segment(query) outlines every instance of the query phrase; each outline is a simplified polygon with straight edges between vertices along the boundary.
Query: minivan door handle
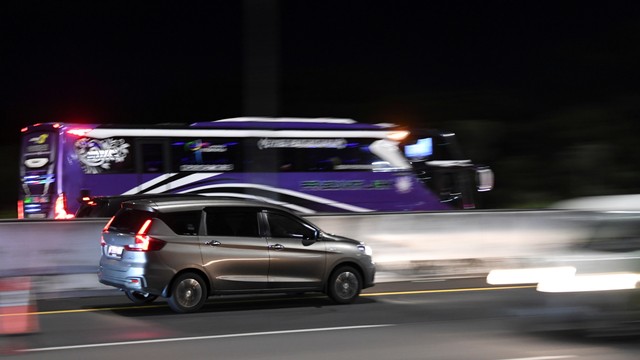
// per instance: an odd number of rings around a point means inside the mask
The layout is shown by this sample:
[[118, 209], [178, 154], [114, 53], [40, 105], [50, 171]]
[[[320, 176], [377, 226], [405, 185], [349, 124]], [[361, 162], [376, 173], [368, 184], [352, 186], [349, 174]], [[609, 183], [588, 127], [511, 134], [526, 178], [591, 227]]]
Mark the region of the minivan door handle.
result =
[[222, 245], [220, 244], [222, 243], [216, 240], [212, 240], [214, 241], [209, 241], [205, 243], [205, 245], [216, 246]]
[[271, 245], [270, 244], [269, 249], [279, 251], [279, 250], [283, 250], [284, 248], [284, 246], [280, 244], [274, 244], [276, 245]]

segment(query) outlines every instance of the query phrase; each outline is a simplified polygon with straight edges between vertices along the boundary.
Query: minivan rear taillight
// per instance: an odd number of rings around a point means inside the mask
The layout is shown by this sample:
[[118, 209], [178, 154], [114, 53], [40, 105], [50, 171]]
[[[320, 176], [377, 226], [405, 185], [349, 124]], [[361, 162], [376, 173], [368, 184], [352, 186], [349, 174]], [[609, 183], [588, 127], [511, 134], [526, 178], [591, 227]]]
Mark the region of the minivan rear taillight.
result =
[[101, 246], [105, 246], [106, 245], [106, 241], [104, 239], [104, 233], [107, 232], [111, 224], [114, 221], [115, 217], [116, 216], [112, 216], [110, 220], [108, 222], [104, 227], [102, 231], [103, 235], [101, 237], [101, 241], [100, 239]]
[[108, 222], [104, 227], [102, 231], [104, 232], [108, 231], [109, 228], [113, 221], [114, 221], [115, 217], [116, 216], [112, 216], [110, 220]]
[[161, 240], [155, 239], [147, 235], [149, 229], [152, 222], [152, 220], [148, 218], [143, 224], [135, 236], [135, 244], [125, 245], [125, 250], [130, 251], [154, 251], [162, 249], [166, 243]]

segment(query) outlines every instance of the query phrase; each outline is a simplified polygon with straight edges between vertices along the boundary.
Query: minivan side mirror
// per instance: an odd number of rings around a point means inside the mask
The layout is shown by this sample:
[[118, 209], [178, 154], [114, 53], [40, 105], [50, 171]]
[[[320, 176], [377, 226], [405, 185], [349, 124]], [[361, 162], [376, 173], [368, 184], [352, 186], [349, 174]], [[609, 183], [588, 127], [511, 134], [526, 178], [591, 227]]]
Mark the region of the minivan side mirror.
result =
[[322, 233], [317, 231], [314, 231], [313, 235], [311, 237], [307, 236], [304, 236], [302, 242], [303, 246], [308, 246], [314, 243], [322, 238]]

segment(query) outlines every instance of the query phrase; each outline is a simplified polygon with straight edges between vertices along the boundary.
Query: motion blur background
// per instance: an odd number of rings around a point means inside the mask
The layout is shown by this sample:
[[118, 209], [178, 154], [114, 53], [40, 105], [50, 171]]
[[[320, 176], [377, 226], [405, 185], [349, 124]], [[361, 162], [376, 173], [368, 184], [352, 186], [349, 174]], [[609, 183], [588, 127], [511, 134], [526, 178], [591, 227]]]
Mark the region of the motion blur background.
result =
[[17, 195], [18, 136], [22, 126], [39, 122], [130, 123], [197, 122], [240, 116], [346, 117], [365, 122], [392, 122], [413, 127], [440, 128], [457, 132], [465, 153], [476, 162], [493, 167], [497, 184], [484, 203], [487, 208], [537, 208], [564, 199], [582, 196], [640, 193], [640, 154], [636, 141], [639, 128], [640, 3], [635, 1], [331, 1], [262, 0], [165, 2], [131, 1], [85, 2], [65, 1], [9, 0], [0, 5], [0, 30], [3, 42], [0, 59], [0, 112], [3, 128], [0, 132], [0, 208], [2, 217], [14, 218]]

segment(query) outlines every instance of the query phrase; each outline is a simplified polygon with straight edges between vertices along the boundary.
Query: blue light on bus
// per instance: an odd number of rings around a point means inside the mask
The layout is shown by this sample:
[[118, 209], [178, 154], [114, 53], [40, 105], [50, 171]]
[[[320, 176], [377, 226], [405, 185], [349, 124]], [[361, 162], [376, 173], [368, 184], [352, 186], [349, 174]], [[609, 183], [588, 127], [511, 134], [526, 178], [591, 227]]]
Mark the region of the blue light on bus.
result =
[[42, 208], [40, 204], [25, 204], [24, 207], [24, 212], [27, 213], [34, 213], [41, 212], [42, 210]]
[[23, 183], [29, 185], [45, 184], [49, 184], [55, 182], [55, 179], [54, 174], [48, 174], [46, 175], [41, 175], [43, 176], [38, 175], [24, 176], [23, 179]]
[[405, 155], [409, 158], [424, 158], [429, 156], [433, 154], [432, 138], [425, 138], [423, 139], [419, 139], [417, 143], [415, 144], [405, 146]]

